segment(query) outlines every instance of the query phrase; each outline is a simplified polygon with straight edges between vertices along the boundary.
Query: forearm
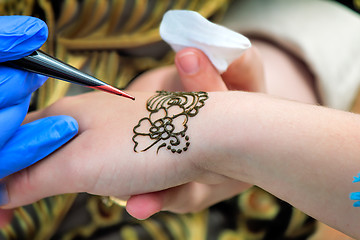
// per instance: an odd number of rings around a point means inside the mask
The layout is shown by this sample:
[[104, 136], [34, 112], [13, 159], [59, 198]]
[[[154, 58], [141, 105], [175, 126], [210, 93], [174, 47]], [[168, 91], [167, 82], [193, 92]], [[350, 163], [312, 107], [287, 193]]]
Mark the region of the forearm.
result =
[[257, 185], [290, 203], [314, 217], [341, 230], [354, 234], [360, 217], [349, 198], [350, 193], [356, 191], [356, 186], [352, 181], [359, 171], [357, 164], [360, 153], [360, 119], [357, 115], [324, 108], [317, 106], [302, 104], [250, 93], [234, 92], [221, 95], [215, 94], [209, 98], [208, 107], [203, 111], [210, 127], [203, 138], [210, 142], [207, 149], [203, 149], [205, 157], [198, 163], [202, 166], [213, 172]]

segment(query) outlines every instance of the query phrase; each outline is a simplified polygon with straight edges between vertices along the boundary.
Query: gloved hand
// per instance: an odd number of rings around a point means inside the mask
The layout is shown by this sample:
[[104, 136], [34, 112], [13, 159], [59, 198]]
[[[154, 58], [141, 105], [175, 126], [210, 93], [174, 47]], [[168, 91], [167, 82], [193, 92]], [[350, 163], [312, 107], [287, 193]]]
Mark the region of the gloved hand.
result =
[[[0, 179], [1, 179], [30, 165], [43, 158], [71, 139], [78, 132], [78, 124], [74, 119], [68, 116], [56, 116], [38, 120], [34, 122], [23, 125], [21, 125], [27, 113], [30, 101], [31, 94], [45, 82], [47, 78], [39, 75], [21, 70], [9, 68], [0, 64]], [[44, 22], [36, 18], [24, 16], [0, 16], [0, 62], [18, 59], [27, 55], [40, 48], [47, 38], [47, 27]]]

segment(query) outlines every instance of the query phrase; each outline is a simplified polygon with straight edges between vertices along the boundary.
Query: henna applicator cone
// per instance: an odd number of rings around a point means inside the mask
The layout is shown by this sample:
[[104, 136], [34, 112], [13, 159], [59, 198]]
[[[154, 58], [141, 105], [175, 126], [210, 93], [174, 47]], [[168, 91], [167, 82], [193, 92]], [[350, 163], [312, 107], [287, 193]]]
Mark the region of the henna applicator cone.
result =
[[71, 66], [47, 54], [40, 50], [38, 50], [27, 56], [17, 60], [5, 62], [4, 64], [8, 66], [18, 68], [50, 77], [81, 85], [87, 87], [103, 91], [121, 96], [135, 100], [135, 98], [127, 93], [116, 88], [106, 83]]

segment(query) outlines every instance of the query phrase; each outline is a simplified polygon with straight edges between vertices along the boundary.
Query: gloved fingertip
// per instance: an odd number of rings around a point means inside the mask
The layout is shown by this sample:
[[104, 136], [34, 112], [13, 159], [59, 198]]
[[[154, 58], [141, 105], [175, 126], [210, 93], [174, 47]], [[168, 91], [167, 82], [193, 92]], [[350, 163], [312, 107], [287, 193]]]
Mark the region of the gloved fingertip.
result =
[[61, 116], [56, 116], [57, 120], [56, 120], [58, 125], [54, 125], [57, 129], [59, 133], [62, 133], [59, 135], [71, 135], [73, 136], [77, 134], [78, 132], [79, 126], [76, 120], [69, 116], [63, 115]]
[[45, 22], [37, 18], [28, 16], [0, 16], [1, 25], [0, 28], [1, 37], [0, 52], [0, 62], [8, 61], [18, 59], [28, 55], [42, 46], [46, 40], [48, 36], [48, 30], [47, 26]]
[[48, 77], [43, 75], [37, 74], [36, 73], [36, 78], [35, 76], [37, 83], [37, 85], [33, 84], [36, 85], [32, 88], [33, 92], [37, 90], [40, 87], [47, 81]]
[[[64, 144], [77, 134], [79, 127], [77, 121], [73, 118], [69, 116], [62, 115], [60, 116], [53, 116], [42, 119], [37, 120], [37, 124], [39, 126], [43, 128], [41, 131], [44, 133], [38, 137], [38, 143], [43, 142], [43, 144], [38, 144], [40, 148], [47, 148], [50, 146], [55, 146], [59, 147]], [[38, 121], [42, 121], [41, 123]], [[46, 130], [43, 129], [46, 128]]]
[[77, 134], [79, 126], [75, 119], [69, 116], [53, 116], [48, 118], [39, 119], [33, 122], [23, 125], [16, 131], [14, 135], [0, 150], [0, 154], [2, 162], [0, 166], [0, 179], [25, 168], [44, 158], [59, 148], [71, 139]]

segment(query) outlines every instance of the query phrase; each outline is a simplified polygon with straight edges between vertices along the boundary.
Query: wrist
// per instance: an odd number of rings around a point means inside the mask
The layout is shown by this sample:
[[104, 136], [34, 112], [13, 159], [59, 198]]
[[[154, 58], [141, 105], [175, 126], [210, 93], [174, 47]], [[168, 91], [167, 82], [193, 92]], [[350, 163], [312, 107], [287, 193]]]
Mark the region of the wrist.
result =
[[194, 120], [191, 129], [194, 141], [195, 157], [191, 159], [198, 168], [207, 176], [217, 176], [230, 178], [242, 181], [250, 181], [252, 178], [250, 162], [246, 155], [246, 151], [251, 137], [250, 131], [256, 123], [251, 120], [251, 115], [257, 107], [251, 96], [245, 92], [236, 91], [232, 92], [215, 92], [209, 93], [209, 99], [202, 112], [199, 113], [199, 117]]
[[[208, 106], [208, 94], [203, 92], [189, 93], [158, 92], [146, 98], [145, 105], [140, 107], [142, 114], [141, 117], [136, 117], [137, 121], [132, 130], [133, 134], [132, 138], [133, 146], [133, 150], [138, 157], [145, 157], [145, 161], [155, 163], [150, 165], [153, 172], [159, 172], [159, 169], [167, 169], [165, 175], [177, 182], [176, 185], [195, 180], [206, 174], [205, 171], [194, 164], [194, 160], [200, 156], [198, 147], [201, 143], [202, 139], [197, 137], [198, 128], [201, 126], [201, 121], [196, 121], [201, 113]], [[170, 186], [171, 182], [163, 182], [168, 185]], [[151, 189], [155, 191], [162, 189]], [[144, 107], [145, 112], [142, 111]]]

